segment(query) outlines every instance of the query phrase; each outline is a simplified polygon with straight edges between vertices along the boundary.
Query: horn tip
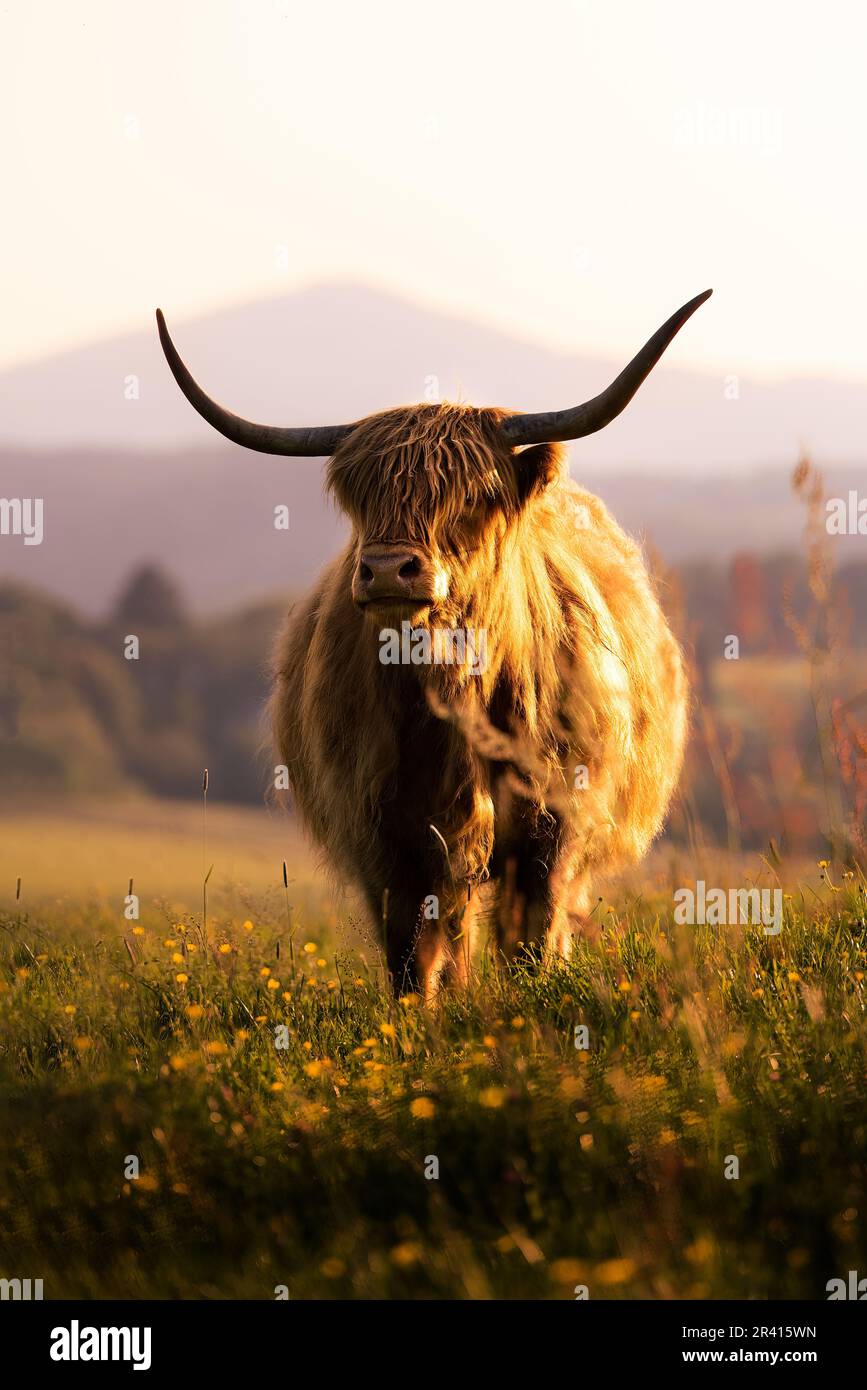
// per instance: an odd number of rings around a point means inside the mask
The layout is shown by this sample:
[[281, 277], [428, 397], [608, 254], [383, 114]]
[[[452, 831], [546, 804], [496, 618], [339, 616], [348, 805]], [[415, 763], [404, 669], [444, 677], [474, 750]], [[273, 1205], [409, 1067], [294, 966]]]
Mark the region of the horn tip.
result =
[[686, 321], [693, 313], [711, 297], [714, 291], [710, 288], [695, 296], [685, 304], [676, 317], [680, 317], [681, 323]]

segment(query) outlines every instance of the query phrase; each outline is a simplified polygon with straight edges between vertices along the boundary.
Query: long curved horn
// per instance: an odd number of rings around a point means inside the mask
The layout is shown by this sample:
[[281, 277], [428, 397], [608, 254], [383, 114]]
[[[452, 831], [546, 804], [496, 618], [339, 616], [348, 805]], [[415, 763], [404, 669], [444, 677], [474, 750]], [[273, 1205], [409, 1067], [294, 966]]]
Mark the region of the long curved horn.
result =
[[538, 414], [514, 414], [503, 419], [501, 429], [512, 446], [576, 439], [597, 431], [607, 425], [623, 411], [676, 334], [698, 307], [712, 295], [710, 288], [684, 305], [653, 335], [637, 355], [604, 392], [583, 404], [564, 410]]
[[267, 426], [250, 422], [222, 408], [203, 391], [186, 368], [171, 339], [161, 310], [157, 308], [156, 315], [161, 344], [171, 370], [181, 390], [196, 410], [216, 429], [232, 441], [247, 448], [270, 454], [301, 456], [330, 456], [353, 425], [287, 428]]

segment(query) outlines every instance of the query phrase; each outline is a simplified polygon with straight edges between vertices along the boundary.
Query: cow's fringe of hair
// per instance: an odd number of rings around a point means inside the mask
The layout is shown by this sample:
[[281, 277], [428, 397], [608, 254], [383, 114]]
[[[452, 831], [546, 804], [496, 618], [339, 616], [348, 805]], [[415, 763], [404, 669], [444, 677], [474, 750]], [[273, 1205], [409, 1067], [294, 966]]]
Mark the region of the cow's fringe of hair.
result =
[[496, 503], [512, 514], [517, 507], [518, 495], [512, 470], [497, 468], [498, 457], [508, 459], [508, 453], [499, 442], [497, 430], [504, 412], [451, 403], [394, 408], [364, 421], [344, 439], [328, 465], [328, 488], [352, 518], [364, 521], [368, 541], [399, 538], [429, 544], [438, 535], [455, 530], [468, 512], [483, 503]]

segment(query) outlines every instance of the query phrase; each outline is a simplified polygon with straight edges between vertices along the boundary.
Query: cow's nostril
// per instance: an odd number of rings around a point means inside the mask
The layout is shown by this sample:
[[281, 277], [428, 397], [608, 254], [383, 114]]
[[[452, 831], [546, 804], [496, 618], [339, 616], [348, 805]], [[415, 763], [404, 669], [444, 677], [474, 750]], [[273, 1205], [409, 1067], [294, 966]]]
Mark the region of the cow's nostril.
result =
[[361, 580], [367, 583], [373, 579], [373, 572], [368, 565], [362, 562], [359, 567], [359, 576]]
[[412, 557], [403, 563], [398, 572], [398, 577], [402, 579], [409, 579], [414, 577], [420, 573], [420, 564], [418, 558]]

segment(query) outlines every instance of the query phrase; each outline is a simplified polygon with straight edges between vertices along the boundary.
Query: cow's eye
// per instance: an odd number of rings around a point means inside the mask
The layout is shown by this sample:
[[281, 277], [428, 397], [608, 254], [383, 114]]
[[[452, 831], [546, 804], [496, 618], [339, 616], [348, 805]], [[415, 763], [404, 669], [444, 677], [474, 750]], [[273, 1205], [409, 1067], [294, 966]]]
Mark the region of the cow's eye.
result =
[[480, 534], [485, 524], [487, 509], [483, 504], [467, 508], [462, 514], [460, 521], [460, 528], [465, 537], [472, 538]]

